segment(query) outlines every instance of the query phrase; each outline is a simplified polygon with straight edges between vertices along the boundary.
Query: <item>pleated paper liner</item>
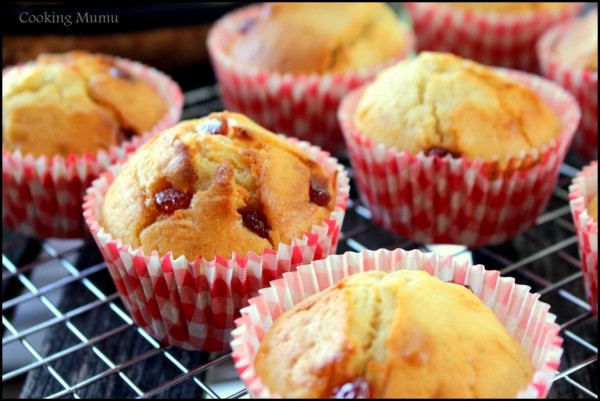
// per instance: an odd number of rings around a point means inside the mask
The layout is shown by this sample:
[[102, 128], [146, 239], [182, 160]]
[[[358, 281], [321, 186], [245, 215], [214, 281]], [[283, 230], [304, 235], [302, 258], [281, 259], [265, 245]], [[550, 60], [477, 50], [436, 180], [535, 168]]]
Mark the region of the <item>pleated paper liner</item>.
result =
[[228, 14], [216, 23], [209, 34], [208, 43], [209, 54], [219, 83], [224, 104], [226, 109], [242, 113], [270, 130], [308, 141], [336, 155], [344, 149], [344, 142], [336, 118], [336, 113], [343, 96], [352, 90], [373, 79], [379, 71], [411, 55], [414, 48], [414, 39], [411, 31], [406, 27], [406, 45], [393, 60], [375, 67], [358, 71], [332, 74], [293, 75], [267, 71], [259, 71], [247, 65], [238, 63], [228, 55], [228, 48], [239, 29], [241, 23], [261, 11], [261, 5], [252, 5]]
[[572, 184], [569, 188], [569, 196], [572, 215], [574, 222], [577, 235], [586, 296], [594, 315], [597, 316], [598, 312], [598, 225], [589, 214], [587, 210], [587, 206], [594, 195], [598, 194], [598, 161], [594, 161], [578, 173]]
[[560, 328], [555, 322], [555, 316], [549, 312], [549, 305], [539, 301], [539, 294], [530, 293], [530, 287], [516, 284], [513, 278], [499, 276], [499, 272], [494, 270], [487, 271], [482, 265], [470, 265], [466, 262], [432, 253], [423, 253], [417, 250], [409, 251], [398, 249], [392, 251], [381, 250], [330, 256], [326, 259], [299, 267], [297, 271], [284, 274], [282, 278], [271, 282], [270, 287], [260, 290], [260, 295], [251, 299], [248, 307], [241, 310], [241, 317], [237, 320], [231, 344], [235, 366], [251, 397], [260, 398], [279, 398], [278, 394], [272, 394], [255, 372], [254, 361], [259, 345], [275, 319], [286, 310], [308, 297], [337, 283], [347, 276], [365, 271], [378, 270], [389, 272], [403, 269], [425, 271], [441, 280], [468, 285], [477, 296], [492, 310], [503, 325], [515, 338], [531, 359], [535, 371], [530, 384], [517, 395], [521, 398], [543, 398], [547, 395], [559, 365], [562, 352], [562, 339], [559, 335]]
[[[20, 233], [39, 237], [76, 238], [84, 237], [86, 233], [85, 225], [81, 210], [85, 192], [95, 178], [111, 164], [123, 160], [153, 135], [173, 125], [179, 121], [183, 104], [183, 97], [180, 87], [169, 77], [160, 71], [136, 62], [119, 58], [113, 58], [117, 66], [128, 73], [144, 80], [167, 102], [168, 111], [152, 130], [140, 136], [134, 136], [132, 139], [93, 154], [48, 157], [44, 156], [36, 157], [30, 154], [23, 155], [19, 152], [11, 152], [3, 148], [2, 153], [2, 220], [7, 227]], [[22, 65], [3, 69], [3, 74], [14, 68], [22, 68]]]
[[251, 252], [245, 255], [219, 255], [213, 261], [199, 257], [191, 261], [182, 256], [174, 260], [171, 253], [159, 256], [156, 251], [146, 255], [141, 249], [135, 249], [106, 233], [99, 223], [100, 208], [110, 185], [119, 172], [122, 165], [113, 166], [95, 181], [85, 197], [84, 214], [88, 226], [107, 264], [112, 278], [126, 307], [134, 321], [154, 337], [164, 343], [194, 350], [219, 351], [227, 349], [235, 318], [239, 317], [239, 309], [247, 304], [247, 300], [273, 280], [299, 266], [335, 253], [349, 193], [349, 179], [343, 167], [328, 153], [306, 143], [289, 138], [288, 140], [302, 148], [310, 157], [322, 166], [331, 179], [336, 178], [335, 206], [329, 218], [289, 244], [279, 244], [277, 250], [266, 249], [261, 256]]
[[558, 40], [579, 21], [575, 20], [560, 24], [551, 28], [542, 36], [537, 45], [537, 53], [541, 69], [544, 76], [562, 86], [574, 95], [582, 109], [582, 120], [580, 129], [573, 141], [572, 148], [587, 160], [598, 159], [598, 71], [570, 66], [555, 56], [554, 50]]
[[417, 39], [417, 47], [419, 51], [428, 50], [433, 51], [450, 52], [488, 65], [519, 69], [537, 73], [538, 67], [535, 52], [536, 42], [545, 30], [558, 23], [569, 20], [575, 16], [582, 7], [582, 3], [572, 3], [553, 10], [545, 10], [516, 14], [504, 14], [482, 11], [466, 10], [448, 6], [441, 3], [407, 2], [406, 7], [413, 20], [413, 26]]
[[476, 247], [504, 242], [532, 226], [540, 213], [544, 211], [553, 191], [560, 166], [568, 149], [580, 119], [579, 106], [570, 94], [550, 81], [530, 74], [509, 70], [498, 69], [498, 71], [536, 91], [556, 114], [561, 122], [561, 131], [557, 138], [542, 149], [516, 155], [507, 161], [490, 161], [434, 156], [425, 156], [422, 152], [415, 154], [386, 148], [381, 144], [375, 144], [356, 127], [353, 118], [364, 88], [355, 90], [344, 99], [339, 111], [339, 117], [362, 200], [371, 211], [375, 222], [398, 234], [420, 243], [452, 243]]

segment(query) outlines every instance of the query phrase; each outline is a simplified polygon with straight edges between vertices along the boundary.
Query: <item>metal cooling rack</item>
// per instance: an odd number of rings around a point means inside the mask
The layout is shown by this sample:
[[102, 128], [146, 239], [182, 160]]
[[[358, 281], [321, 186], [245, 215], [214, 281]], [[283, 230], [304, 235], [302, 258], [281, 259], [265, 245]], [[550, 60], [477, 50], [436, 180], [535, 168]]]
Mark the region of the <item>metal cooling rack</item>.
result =
[[[2, 257], [3, 388], [18, 380], [25, 381], [21, 397], [76, 398], [238, 398], [247, 395], [235, 373], [229, 353], [218, 354], [186, 351], [161, 345], [132, 322], [119, 298], [93, 241], [42, 241], [8, 232], [3, 226]], [[597, 323], [584, 299], [582, 278], [576, 240], [568, 203], [568, 184], [582, 164], [571, 155], [562, 167], [559, 181], [546, 213], [538, 217], [536, 226], [512, 241], [498, 246], [470, 250], [460, 246], [418, 246], [371, 223], [369, 210], [362, 206], [353, 188], [337, 252], [383, 248], [418, 248], [452, 255], [485, 265], [532, 287], [551, 308], [561, 326], [565, 352], [549, 398], [597, 398], [598, 336]], [[208, 86], [186, 93], [186, 108], [182, 118], [197, 117], [222, 108], [216, 86]], [[25, 318], [22, 313], [33, 310], [37, 312]], [[15, 355], [25, 361], [15, 364]], [[348, 166], [348, 158], [341, 157], [342, 162]]]

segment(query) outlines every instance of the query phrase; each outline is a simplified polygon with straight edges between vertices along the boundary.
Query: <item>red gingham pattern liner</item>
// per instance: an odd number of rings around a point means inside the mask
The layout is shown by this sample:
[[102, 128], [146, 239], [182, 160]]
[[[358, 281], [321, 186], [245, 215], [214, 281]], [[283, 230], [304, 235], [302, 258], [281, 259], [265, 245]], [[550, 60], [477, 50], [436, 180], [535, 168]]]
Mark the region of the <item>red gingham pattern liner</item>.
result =
[[[137, 77], [144, 79], [164, 98], [169, 108], [162, 120], [148, 133], [105, 150], [100, 150], [96, 155], [88, 154], [81, 156], [72, 155], [68, 157], [55, 156], [51, 158], [44, 156], [36, 158], [30, 154], [24, 156], [19, 152], [11, 152], [3, 148], [2, 153], [2, 220], [6, 226], [23, 234], [44, 237], [77, 238], [85, 235], [85, 226], [81, 212], [82, 201], [86, 190], [95, 178], [110, 165], [125, 158], [153, 135], [175, 124], [179, 120], [183, 103], [183, 95], [178, 85], [166, 75], [159, 71], [139, 63], [119, 58], [114, 58], [118, 67]], [[4, 68], [3, 75], [13, 68], [22, 68], [22, 66]]]
[[595, 316], [598, 314], [598, 225], [588, 213], [587, 206], [592, 197], [598, 193], [598, 166], [597, 161], [593, 161], [590, 165], [586, 167], [577, 175], [569, 189], [569, 195], [571, 210], [576, 230], [587, 299]]
[[232, 333], [232, 354], [238, 373], [253, 398], [280, 398], [277, 394], [273, 394], [263, 385], [254, 368], [254, 361], [260, 343], [276, 318], [286, 310], [308, 297], [337, 283], [349, 275], [372, 270], [390, 271], [403, 270], [422, 270], [442, 280], [469, 285], [475, 294], [494, 312], [501, 323], [517, 340], [531, 359], [535, 370], [531, 383], [518, 394], [519, 398], [544, 398], [547, 394], [560, 363], [563, 339], [559, 336], [560, 327], [555, 323], [555, 316], [549, 312], [549, 305], [538, 300], [539, 294], [530, 293], [530, 287], [516, 284], [513, 278], [499, 276], [499, 271], [487, 271], [480, 265], [473, 266], [450, 257], [414, 250], [409, 252], [399, 249], [393, 251], [381, 250], [330, 256], [326, 259], [299, 268], [294, 272], [284, 274], [283, 278], [271, 282], [270, 287], [259, 291], [260, 295], [249, 301], [250, 306], [241, 310], [241, 317], [235, 321], [237, 327]]
[[555, 57], [554, 50], [558, 39], [573, 27], [578, 21], [576, 21], [563, 23], [548, 30], [539, 41], [537, 47], [537, 53], [543, 75], [562, 86], [575, 96], [582, 110], [582, 121], [580, 130], [573, 140], [573, 149], [587, 159], [598, 159], [598, 75], [597, 71], [571, 67]]
[[96, 180], [88, 191], [83, 208], [86, 222], [107, 264], [112, 278], [128, 311], [135, 322], [156, 338], [164, 343], [190, 349], [213, 351], [225, 350], [230, 340], [230, 332], [239, 313], [239, 309], [247, 304], [247, 300], [273, 280], [299, 266], [335, 253], [349, 193], [349, 179], [343, 167], [328, 153], [306, 143], [289, 138], [288, 140], [304, 149], [309, 156], [323, 167], [331, 180], [337, 174], [336, 182], [335, 207], [328, 219], [288, 245], [280, 244], [277, 250], [266, 249], [261, 257], [252, 252], [245, 255], [234, 255], [228, 259], [219, 255], [212, 262], [200, 257], [191, 262], [182, 256], [174, 260], [170, 252], [160, 258], [156, 251], [148, 255], [140, 249], [134, 249], [104, 231], [98, 220], [101, 205], [108, 188], [120, 170], [120, 165], [113, 166]]
[[[564, 158], [580, 119], [579, 107], [571, 95], [550, 81], [522, 72], [498, 69], [501, 73], [530, 87], [538, 93], [559, 117], [562, 129], [560, 134], [552, 143], [538, 151], [516, 155], [507, 163], [515, 171], [494, 179], [488, 173], [502, 169], [496, 161], [456, 159], [448, 157], [426, 156], [421, 152], [415, 155], [394, 148], [388, 149], [363, 135], [354, 124], [353, 117], [364, 88], [355, 90], [344, 99], [338, 114], [362, 199], [371, 211], [375, 222], [414, 241], [422, 243], [455, 243], [475, 247], [502, 242], [516, 235], [534, 224], [536, 217], [544, 210], [553, 190], [560, 165]], [[538, 159], [537, 163], [530, 168], [518, 169], [524, 161]]]
[[460, 9], [437, 3], [409, 2], [404, 4], [412, 18], [419, 51], [425, 50], [449, 52], [486, 64], [535, 72], [537, 68], [535, 49], [537, 40], [548, 28], [557, 23], [568, 20], [575, 16], [582, 7], [582, 3], [573, 3], [555, 10], [544, 10], [516, 15], [509, 15]]
[[208, 43], [209, 54], [218, 79], [224, 104], [227, 110], [243, 113], [270, 130], [311, 142], [335, 154], [343, 149], [343, 139], [336, 118], [337, 109], [344, 95], [350, 91], [373, 79], [377, 73], [386, 67], [407, 57], [412, 53], [414, 40], [412, 32], [406, 27], [407, 46], [398, 57], [388, 63], [366, 70], [336, 74], [312, 75], [296, 75], [256, 70], [246, 65], [236, 63], [227, 53], [227, 48], [243, 20], [260, 12], [260, 5], [252, 5], [228, 14], [216, 23], [209, 34]]

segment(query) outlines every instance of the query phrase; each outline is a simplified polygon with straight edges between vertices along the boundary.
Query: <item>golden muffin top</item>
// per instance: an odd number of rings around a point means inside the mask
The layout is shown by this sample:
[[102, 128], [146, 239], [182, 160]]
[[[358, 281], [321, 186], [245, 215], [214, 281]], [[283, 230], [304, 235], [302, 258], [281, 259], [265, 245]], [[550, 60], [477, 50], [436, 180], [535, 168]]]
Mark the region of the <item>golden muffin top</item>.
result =
[[[404, 270], [390, 273], [371, 271], [349, 276], [337, 284], [304, 300], [286, 311], [276, 319], [259, 346], [255, 362], [257, 374], [270, 391], [285, 398], [360, 398], [513, 398], [530, 383], [533, 372], [532, 364], [519, 344], [502, 325], [491, 310], [474, 294], [464, 286], [441, 281], [425, 272]], [[339, 392], [354, 393], [355, 397], [341, 397]]]
[[221, 112], [199, 119], [184, 121], [156, 136], [137, 150], [125, 164], [108, 191], [101, 207], [100, 225], [116, 239], [120, 239], [135, 248], [141, 247], [147, 254], [155, 250], [162, 256], [171, 251], [175, 258], [183, 255], [190, 260], [200, 257], [211, 260], [218, 255], [229, 258], [233, 252], [245, 256], [250, 250], [261, 255], [265, 249], [277, 249], [279, 243], [289, 244], [329, 216], [335, 204], [335, 177], [331, 180], [321, 166], [312, 160], [300, 149], [256, 124], [244, 116], [236, 113]]
[[407, 45], [405, 29], [391, 9], [384, 3], [264, 3], [260, 13], [243, 22], [238, 29], [236, 37], [231, 45], [230, 55], [236, 62], [262, 70], [296, 74], [319, 74], [352, 71], [381, 64], [401, 55]]

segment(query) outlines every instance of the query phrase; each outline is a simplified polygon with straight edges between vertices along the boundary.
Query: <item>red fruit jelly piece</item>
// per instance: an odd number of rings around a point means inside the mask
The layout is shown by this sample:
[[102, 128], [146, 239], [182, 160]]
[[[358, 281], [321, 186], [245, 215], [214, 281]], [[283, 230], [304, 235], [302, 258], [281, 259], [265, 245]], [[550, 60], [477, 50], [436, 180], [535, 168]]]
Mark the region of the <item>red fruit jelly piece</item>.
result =
[[188, 208], [191, 202], [192, 196], [188, 194], [184, 193], [178, 191], [173, 188], [168, 188], [154, 195], [154, 199], [156, 205], [161, 212], [170, 214], [177, 210], [182, 209]]
[[216, 117], [212, 117], [203, 121], [197, 128], [201, 132], [212, 135], [227, 135], [228, 131], [227, 121], [221, 118]]
[[345, 399], [361, 399], [370, 398], [370, 391], [369, 384], [363, 379], [357, 379], [352, 382], [343, 384], [342, 386], [336, 387], [333, 391], [333, 396], [330, 398]]
[[268, 238], [269, 230], [270, 228], [267, 221], [266, 216], [262, 212], [256, 211], [239, 211], [240, 215], [241, 213], [243, 223], [247, 228], [263, 238]]
[[433, 147], [428, 149], [424, 152], [426, 156], [437, 156], [441, 158], [446, 156], [449, 155], [453, 158], [460, 158], [461, 156], [459, 153], [450, 151], [450, 150], [443, 148], [437, 147]]
[[327, 206], [331, 198], [328, 187], [328, 181], [326, 177], [315, 175], [314, 174], [311, 178], [309, 191], [310, 201], [320, 206]]

